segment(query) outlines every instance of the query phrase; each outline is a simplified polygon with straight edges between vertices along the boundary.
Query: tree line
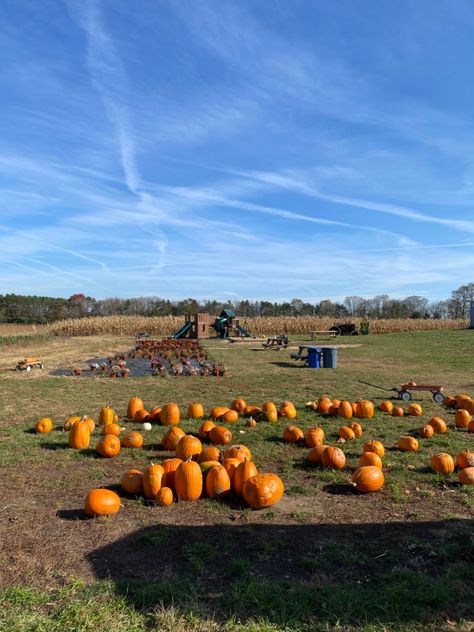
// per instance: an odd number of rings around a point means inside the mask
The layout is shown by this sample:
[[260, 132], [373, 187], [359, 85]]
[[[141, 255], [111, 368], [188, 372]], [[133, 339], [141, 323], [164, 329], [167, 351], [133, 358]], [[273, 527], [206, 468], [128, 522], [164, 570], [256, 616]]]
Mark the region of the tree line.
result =
[[314, 304], [296, 298], [286, 302], [256, 301], [242, 300], [229, 302], [213, 301], [201, 301], [191, 298], [178, 301], [172, 301], [158, 297], [140, 297], [127, 299], [117, 298], [95, 299], [82, 294], [75, 294], [66, 299], [40, 296], [27, 296], [12, 294], [0, 295], [0, 322], [9, 323], [44, 324], [68, 318], [79, 318], [87, 316], [130, 315], [155, 316], [182, 315], [189, 312], [207, 312], [211, 314], [219, 314], [225, 306], [234, 309], [239, 316], [246, 317], [273, 316], [327, 316], [335, 318], [365, 318], [369, 319], [392, 318], [421, 318], [448, 319], [469, 318], [470, 300], [474, 300], [474, 283], [468, 283], [451, 292], [450, 298], [440, 301], [431, 302], [424, 297], [415, 295], [399, 299], [392, 298], [387, 294], [378, 295], [371, 298], [356, 296], [349, 296], [339, 303], [326, 299]]

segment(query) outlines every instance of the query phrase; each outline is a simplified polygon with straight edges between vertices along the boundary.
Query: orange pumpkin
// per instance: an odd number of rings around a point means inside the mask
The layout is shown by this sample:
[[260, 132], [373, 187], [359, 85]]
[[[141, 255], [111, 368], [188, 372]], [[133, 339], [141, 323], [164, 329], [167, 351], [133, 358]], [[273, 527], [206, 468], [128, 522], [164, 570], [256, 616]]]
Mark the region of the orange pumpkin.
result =
[[342, 400], [339, 405], [338, 408], [338, 416], [349, 419], [353, 417], [353, 410], [351, 404], [348, 400]]
[[93, 517], [105, 515], [110, 515], [115, 513], [119, 510], [121, 505], [120, 498], [116, 493], [110, 490], [98, 488], [99, 489], [94, 489], [89, 492], [86, 497], [84, 506], [84, 510], [88, 515]]
[[115, 423], [109, 423], [103, 426], [102, 433], [104, 435], [110, 434], [112, 435], [119, 436], [121, 431], [120, 425], [114, 422]]
[[293, 404], [287, 404], [281, 408], [279, 412], [280, 416], [282, 417], [286, 417], [290, 419], [295, 419], [297, 416], [297, 412]]
[[213, 445], [209, 447], [203, 448], [198, 460], [200, 463], [208, 461], [215, 461], [219, 462], [221, 454], [219, 449]]
[[262, 509], [273, 505], [280, 500], [284, 492], [284, 485], [281, 479], [275, 474], [258, 474], [247, 479], [243, 485], [242, 494], [245, 501], [254, 509]]
[[209, 440], [213, 443], [219, 445], [226, 445], [231, 442], [233, 437], [231, 432], [226, 427], [222, 426], [214, 426], [208, 433]]
[[308, 454], [307, 458], [309, 462], [320, 464], [321, 462], [321, 456], [325, 449], [330, 446], [323, 444], [319, 444], [313, 447], [312, 447]]
[[131, 431], [122, 438], [121, 443], [123, 447], [138, 448], [142, 447], [143, 443], [143, 436], [139, 432], [135, 431]]
[[213, 421], [209, 420], [205, 420], [201, 425], [198, 431], [198, 434], [201, 440], [203, 441], [208, 439], [208, 434], [211, 429], [216, 425]]
[[300, 427], [290, 424], [284, 429], [283, 434], [283, 440], [287, 442], [291, 442], [296, 443], [304, 440], [304, 434]]
[[149, 499], [155, 499], [155, 498], [163, 483], [163, 478], [165, 474], [164, 468], [158, 464], [151, 464], [146, 467], [142, 477], [144, 496]]
[[471, 420], [471, 416], [469, 412], [465, 409], [457, 409], [455, 415], [455, 424], [456, 428], [468, 428], [469, 424]]
[[458, 454], [456, 461], [457, 465], [460, 469], [464, 469], [470, 467], [474, 467], [474, 452], [467, 450]]
[[447, 395], [446, 395], [443, 400], [444, 405], [449, 408], [455, 408], [456, 406], [456, 401], [454, 397]]
[[148, 421], [151, 422], [160, 422], [160, 418], [161, 408], [160, 406], [154, 406], [149, 412], [149, 417]]
[[144, 408], [144, 404], [142, 400], [137, 396], [135, 396], [130, 399], [128, 403], [127, 412], [127, 418], [131, 420], [133, 420], [137, 411]]
[[115, 412], [114, 411], [110, 406], [111, 405], [106, 405], [100, 409], [99, 416], [99, 424], [105, 426], [105, 425], [114, 423]]
[[164, 435], [161, 442], [164, 449], [167, 450], [172, 451], [176, 450], [177, 445], [181, 438], [185, 436], [185, 432], [180, 428], [176, 426], [172, 426]]
[[177, 404], [171, 402], [164, 405], [161, 410], [160, 415], [160, 421], [162, 425], [178, 425], [180, 422], [180, 410]]
[[420, 416], [423, 412], [423, 410], [420, 404], [414, 403], [410, 403], [408, 406], [408, 414], [411, 416]]
[[241, 460], [245, 459], [251, 460], [252, 457], [250, 449], [246, 446], [242, 444], [231, 445], [224, 453], [224, 458], [238, 458]]
[[166, 485], [174, 491], [174, 486], [175, 472], [177, 468], [183, 461], [177, 458], [171, 458], [163, 461], [161, 465], [164, 471]]
[[170, 506], [173, 502], [174, 498], [173, 494], [173, 490], [169, 487], [161, 487], [156, 495], [155, 499], [155, 503], [159, 506], [164, 506], [162, 507]]
[[232, 424], [237, 422], [239, 418], [239, 414], [236, 411], [232, 410], [227, 410], [224, 414], [219, 417], [219, 421]]
[[257, 417], [262, 411], [260, 407], [252, 405], [247, 405], [244, 410], [244, 415], [249, 416]]
[[258, 474], [258, 470], [254, 463], [249, 460], [245, 460], [237, 466], [234, 472], [233, 481], [233, 488], [235, 492], [238, 496], [242, 496], [242, 492], [244, 483], [250, 478]]
[[474, 467], [469, 467], [459, 471], [458, 475], [458, 479], [461, 484], [464, 485], [474, 485]]
[[272, 401], [267, 401], [262, 405], [261, 410], [263, 413], [272, 412], [278, 412], [275, 403]]
[[359, 400], [356, 404], [356, 417], [363, 419], [369, 419], [373, 417], [374, 413], [374, 405], [372, 401], [368, 400]]
[[370, 493], [378, 491], [384, 484], [384, 477], [383, 473], [379, 467], [372, 465], [365, 465], [358, 468], [354, 473], [352, 477], [352, 482], [360, 493]]
[[138, 423], [142, 423], [149, 420], [149, 413], [146, 409], [142, 408], [142, 409], [137, 410], [134, 416], [134, 421]]
[[317, 403], [317, 411], [323, 414], [328, 414], [329, 410], [333, 405], [333, 404], [332, 400], [328, 397], [324, 396], [320, 398], [319, 399]]
[[244, 413], [246, 406], [247, 406], [245, 401], [241, 398], [235, 398], [231, 404], [230, 409], [234, 410], [240, 414]]
[[393, 406], [391, 414], [395, 417], [403, 417], [404, 415], [404, 409], [400, 406]]
[[233, 457], [229, 457], [222, 460], [222, 465], [227, 472], [232, 484], [234, 478], [237, 467], [243, 462], [241, 459]]
[[107, 435], [102, 435], [96, 444], [96, 451], [102, 456], [107, 458], [111, 458], [115, 456], [120, 452], [121, 448], [121, 444], [120, 439], [116, 436], [112, 434], [105, 434]]
[[359, 460], [359, 466], [375, 466], [382, 470], [382, 466], [383, 468], [382, 459], [374, 452], [363, 452]]
[[82, 420], [82, 416], [72, 416], [68, 418], [67, 418], [65, 422], [64, 423], [63, 428], [65, 431], [69, 431], [75, 423]]
[[473, 420], [469, 423], [468, 428], [468, 432], [473, 433], [474, 433], [474, 420]]
[[211, 468], [208, 472], [205, 479], [205, 485], [206, 493], [209, 498], [218, 499], [222, 498], [230, 494], [231, 488], [231, 483], [230, 478], [225, 468], [220, 465], [218, 465]]
[[51, 419], [49, 418], [42, 418], [35, 424], [35, 428], [36, 432], [41, 433], [49, 433], [53, 428], [53, 424]]
[[434, 429], [432, 425], [426, 424], [421, 428], [419, 429], [418, 434], [420, 437], [427, 438], [431, 437], [434, 433]]
[[267, 422], [272, 423], [276, 423], [278, 420], [278, 412], [275, 408], [275, 410], [268, 410], [265, 412], [261, 413]]
[[[253, 428], [257, 426], [257, 422], [253, 417], [249, 417], [251, 418], [248, 418], [245, 425], [247, 426], [245, 427]], [[275, 420], [276, 422], [276, 419]]]
[[329, 415], [335, 417], [338, 415], [338, 406], [333, 404], [329, 409], [328, 414]]
[[349, 427], [353, 432], [356, 438], [358, 438], [362, 436], [363, 432], [362, 426], [357, 422], [352, 422]]
[[210, 413], [210, 417], [215, 420], [217, 420], [229, 410], [227, 407], [221, 406], [216, 406], [214, 407], [213, 407]]
[[433, 427], [435, 433], [443, 433], [447, 432], [447, 427], [446, 422], [442, 419], [438, 417], [434, 417], [427, 423]]
[[324, 432], [322, 428], [318, 427], [311, 427], [306, 431], [305, 436], [305, 442], [308, 447], [314, 447], [323, 443], [324, 439]]
[[191, 460], [188, 460], [180, 464], [176, 470], [174, 483], [177, 497], [182, 500], [191, 501], [197, 500], [201, 496], [203, 488], [203, 479], [200, 467], [197, 463]]
[[321, 462], [323, 466], [328, 467], [332, 469], [341, 469], [345, 466], [346, 458], [344, 452], [339, 448], [330, 446], [323, 451], [321, 455]]
[[194, 460], [198, 460], [199, 456], [202, 451], [202, 445], [201, 441], [197, 438], [191, 435], [184, 435], [179, 441], [176, 447], [176, 457], [184, 461], [190, 458]]
[[355, 438], [355, 434], [353, 430], [349, 427], [345, 426], [339, 428], [338, 433], [340, 438], [342, 438], [346, 440], [354, 440]]
[[450, 455], [446, 453], [439, 453], [431, 456], [431, 466], [434, 470], [440, 474], [444, 475], [448, 475], [454, 471], [454, 461]]
[[126, 493], [133, 494], [138, 494], [142, 493], [143, 489], [143, 473], [136, 469], [130, 469], [123, 474], [121, 480], [121, 485], [123, 489]]
[[411, 451], [413, 452], [418, 450], [419, 446], [418, 442], [414, 437], [410, 436], [403, 436], [398, 439], [397, 443], [397, 447], [402, 451]]
[[369, 441], [364, 444], [363, 448], [363, 452], [374, 452], [379, 455], [382, 459], [385, 453], [385, 452], [383, 444], [380, 441], [376, 440], [372, 440], [374, 441]]
[[69, 447], [76, 449], [84, 449], [89, 448], [90, 442], [90, 430], [89, 426], [87, 422], [81, 420], [73, 424], [69, 432]]
[[202, 418], [204, 415], [204, 408], [202, 404], [198, 402], [193, 402], [189, 404], [187, 413], [187, 417], [190, 418]]
[[379, 404], [379, 410], [383, 412], [390, 413], [391, 413], [393, 408], [393, 404], [392, 401], [388, 400], [385, 400]]

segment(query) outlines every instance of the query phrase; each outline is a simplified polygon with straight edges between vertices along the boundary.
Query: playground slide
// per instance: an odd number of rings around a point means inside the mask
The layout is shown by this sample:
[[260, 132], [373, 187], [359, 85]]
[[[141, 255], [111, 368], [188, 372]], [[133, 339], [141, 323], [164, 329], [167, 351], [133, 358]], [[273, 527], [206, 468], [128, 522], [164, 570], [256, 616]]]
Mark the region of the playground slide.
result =
[[239, 332], [245, 337], [250, 337], [249, 331], [248, 333], [242, 326], [239, 326]]
[[173, 339], [177, 339], [185, 337], [186, 334], [191, 327], [191, 323], [190, 322], [186, 322], [176, 333], [171, 336]]

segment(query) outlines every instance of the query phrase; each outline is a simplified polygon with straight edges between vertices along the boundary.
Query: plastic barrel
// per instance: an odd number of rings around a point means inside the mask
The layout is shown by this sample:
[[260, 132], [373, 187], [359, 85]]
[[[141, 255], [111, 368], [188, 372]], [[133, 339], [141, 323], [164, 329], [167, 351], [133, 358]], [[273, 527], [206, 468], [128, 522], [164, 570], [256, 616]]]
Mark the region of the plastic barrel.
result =
[[337, 369], [337, 349], [327, 348], [322, 348], [323, 362], [323, 367], [328, 368]]
[[320, 368], [321, 366], [321, 350], [318, 348], [308, 348], [308, 367], [313, 368]]

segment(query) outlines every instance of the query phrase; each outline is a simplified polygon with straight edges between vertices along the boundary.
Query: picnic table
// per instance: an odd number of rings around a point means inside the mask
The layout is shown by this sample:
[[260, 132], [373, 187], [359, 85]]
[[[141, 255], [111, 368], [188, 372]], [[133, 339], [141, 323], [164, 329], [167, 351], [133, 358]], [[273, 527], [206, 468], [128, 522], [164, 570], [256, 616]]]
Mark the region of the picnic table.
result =
[[[318, 347], [313, 346], [315, 345], [301, 344], [303, 345], [299, 345], [298, 353], [294, 353], [290, 354], [290, 357], [297, 360], [302, 360], [307, 362], [308, 360], [308, 355], [307, 350], [310, 349], [316, 349], [320, 350], [322, 348]], [[304, 353], [304, 350], [306, 350], [306, 353]]]
[[267, 338], [267, 341], [262, 343], [262, 346], [266, 348], [272, 347], [285, 348], [288, 346], [288, 337], [286, 336], [272, 336]]
[[334, 338], [337, 336], [338, 332], [334, 330], [314, 330], [316, 331], [312, 331], [308, 332], [310, 333], [311, 340], [315, 340], [318, 338], [323, 337]]

